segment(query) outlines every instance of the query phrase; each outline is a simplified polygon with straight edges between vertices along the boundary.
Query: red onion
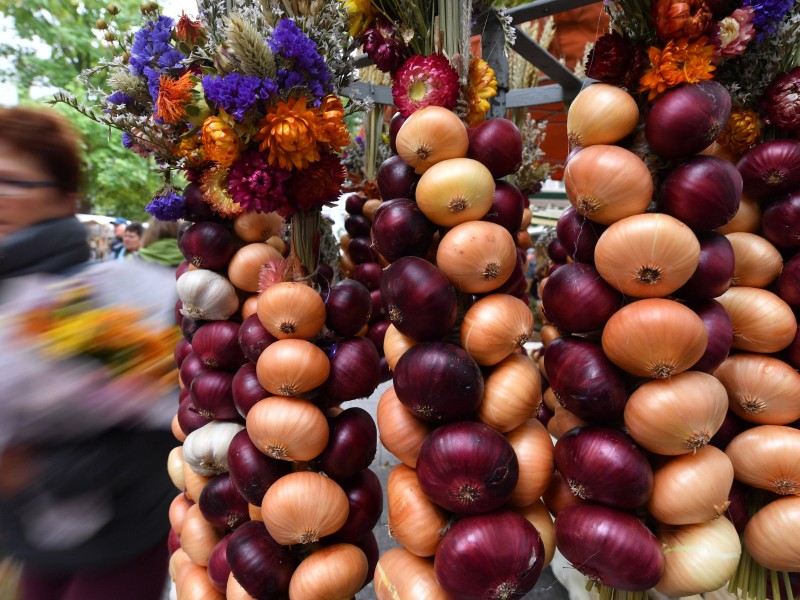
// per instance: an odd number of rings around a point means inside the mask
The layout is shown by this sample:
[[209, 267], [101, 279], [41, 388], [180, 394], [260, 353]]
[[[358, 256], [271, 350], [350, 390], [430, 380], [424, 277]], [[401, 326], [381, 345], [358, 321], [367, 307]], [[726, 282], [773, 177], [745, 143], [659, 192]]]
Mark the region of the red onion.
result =
[[192, 401], [190, 396], [180, 404], [177, 413], [178, 424], [182, 432], [187, 435], [214, 420], [202, 415]]
[[356, 265], [368, 262], [379, 262], [380, 258], [377, 252], [372, 246], [371, 238], [367, 236], [361, 236], [352, 239], [348, 247], [348, 252], [353, 261]]
[[756, 145], [743, 155], [737, 164], [743, 180], [745, 195], [756, 200], [771, 198], [794, 191], [800, 186], [800, 142], [789, 139], [778, 139]]
[[239, 327], [238, 336], [238, 343], [245, 357], [254, 364], [257, 363], [259, 357], [266, 347], [277, 340], [265, 328], [258, 318], [257, 314], [252, 314], [245, 319]]
[[252, 407], [259, 401], [272, 395], [272, 394], [263, 388], [258, 380], [256, 372], [256, 365], [250, 362], [243, 364], [232, 379], [232, 395], [234, 404], [238, 412], [242, 417], [246, 417]]
[[595, 223], [578, 213], [574, 206], [570, 206], [560, 217], [556, 226], [557, 237], [567, 253], [574, 261], [594, 265], [594, 250], [600, 236], [607, 226]]
[[499, 180], [495, 182], [495, 192], [492, 206], [487, 214], [482, 220], [498, 224], [507, 229], [514, 236], [520, 231], [524, 207], [524, 197], [521, 191], [514, 185], [503, 180]]
[[[182, 324], [184, 317], [181, 313], [181, 311], [183, 308], [183, 303], [180, 299], [176, 301], [174, 308], [174, 312], [175, 324], [179, 326], [182, 331]], [[190, 342], [191, 339], [183, 338]]]
[[510, 120], [502, 118], [489, 118], [476, 127], [467, 128], [469, 136], [468, 158], [474, 159], [485, 165], [495, 179], [500, 179], [517, 171], [522, 164], [522, 138], [518, 128]]
[[383, 269], [380, 264], [372, 262], [368, 262], [356, 265], [354, 272], [353, 279], [354, 279], [363, 285], [370, 291], [380, 288], [380, 284], [383, 272]]
[[170, 556], [177, 550], [181, 548], [180, 541], [179, 537], [173, 528], [170, 528], [168, 535], [167, 543], [168, 549]]
[[792, 342], [783, 352], [783, 358], [796, 369], [800, 369], [800, 326]]
[[349, 503], [349, 510], [348, 517], [343, 526], [331, 537], [333, 541], [345, 543], [356, 543], [372, 532], [379, 520], [383, 512], [383, 490], [379, 479], [373, 471], [367, 468], [359, 472], [350, 478], [337, 481], [347, 495]]
[[201, 326], [206, 323], [206, 321], [193, 319], [182, 315], [180, 322], [181, 331], [184, 338], [191, 343], [194, 335]]
[[587, 421], [610, 425], [621, 422], [627, 398], [625, 383], [621, 372], [607, 359], [600, 346], [591, 342], [573, 337], [560, 337], [548, 344], [544, 353], [544, 363], [551, 387], [561, 405], [582, 419]]
[[369, 397], [378, 385], [380, 378], [380, 357], [373, 343], [364, 337], [351, 337], [343, 340], [333, 345], [329, 352], [330, 366], [330, 374], [323, 387], [323, 392], [331, 405], [357, 399]]
[[226, 268], [237, 247], [236, 240], [232, 233], [225, 227], [218, 223], [206, 221], [191, 224], [182, 235], [178, 243], [180, 251], [193, 266], [204, 269], [219, 270]]
[[364, 583], [362, 589], [373, 581], [375, 571], [380, 555], [379, 545], [373, 532], [371, 532], [353, 544], [362, 550], [367, 558], [368, 562], [368, 573]]
[[361, 237], [366, 237], [370, 236], [371, 222], [366, 216], [360, 214], [348, 216], [344, 221], [344, 225], [347, 232], [352, 238]]
[[730, 94], [724, 86], [712, 79], [695, 84], [686, 85], [669, 90], [653, 103], [645, 122], [645, 136], [652, 151], [664, 158], [684, 158], [698, 153], [712, 143], [723, 129], [729, 118], [731, 110], [731, 101]]
[[795, 249], [800, 247], [800, 189], [792, 193], [778, 198], [765, 209], [762, 215], [762, 228], [765, 237], [778, 247], [789, 249]]
[[730, 504], [726, 510], [725, 515], [732, 523], [740, 535], [744, 533], [745, 527], [750, 518], [750, 514], [748, 509], [746, 496], [747, 486], [734, 480], [728, 498]]
[[392, 373], [389, 367], [388, 362], [385, 356], [381, 356], [380, 366], [381, 370], [380, 383], [384, 383], [392, 379]]
[[377, 431], [375, 423], [371, 415], [361, 407], [350, 407], [339, 414], [328, 419], [330, 432], [328, 444], [318, 460], [320, 468], [330, 477], [336, 479], [346, 479], [355, 476], [371, 464], [375, 456], [377, 448]]
[[438, 269], [430, 263], [418, 257], [403, 257], [394, 262], [385, 269], [381, 284], [381, 299], [386, 315], [400, 332], [418, 341], [431, 340], [440, 338], [450, 331], [455, 324], [457, 315], [457, 306], [455, 289]]
[[718, 301], [711, 299], [694, 301], [687, 304], [703, 321], [708, 335], [708, 343], [705, 353], [691, 368], [692, 370], [701, 371], [711, 374], [724, 362], [730, 351], [733, 339], [733, 326], [730, 318], [726, 310]]
[[330, 289], [325, 300], [326, 316], [325, 324], [334, 335], [341, 337], [355, 336], [369, 321], [372, 309], [372, 302], [369, 290], [364, 285], [353, 279], [343, 279]]
[[198, 506], [205, 520], [215, 527], [224, 530], [236, 528], [245, 522], [250, 520], [247, 500], [241, 495], [228, 474], [224, 473], [212, 477], [203, 488], [198, 501]]
[[711, 439], [709, 443], [714, 446], [724, 451], [730, 441], [740, 433], [754, 426], [754, 424], [745, 421], [729, 410], [726, 415], [721, 427], [714, 435]]
[[386, 317], [383, 307], [381, 297], [380, 289], [374, 289], [370, 291], [371, 307], [371, 312], [370, 323], [373, 323], [379, 320], [384, 320]]
[[620, 430], [597, 427], [577, 427], [562, 435], [555, 445], [554, 458], [556, 467], [568, 483], [573, 494], [581, 499], [623, 509], [633, 509], [645, 505], [653, 492], [653, 472], [645, 455], [633, 441]]
[[179, 374], [181, 381], [186, 387], [190, 386], [194, 378], [201, 373], [212, 370], [204, 364], [197, 355], [192, 352], [190, 352], [183, 360], [179, 370]]
[[328, 264], [324, 263], [319, 263], [311, 278], [314, 284], [318, 286], [322, 292], [328, 289], [334, 278], [334, 272], [332, 267]]
[[581, 263], [574, 263], [565, 265], [550, 276], [542, 292], [542, 307], [549, 321], [563, 333], [587, 333], [601, 329], [609, 319], [624, 303], [623, 295], [604, 280], [593, 266]]
[[777, 281], [777, 295], [795, 309], [800, 309], [800, 252], [791, 259], [785, 263], [782, 271]]
[[185, 260], [179, 264], [175, 271], [175, 280], [179, 279], [181, 275], [182, 275], [189, 270], [190, 263]]
[[668, 173], [662, 182], [657, 195], [658, 210], [677, 218], [696, 231], [709, 231], [728, 223], [737, 212], [742, 192], [742, 177], [734, 165], [728, 161], [712, 156], [699, 155], [682, 162]]
[[435, 226], [422, 212], [414, 201], [404, 198], [399, 198], [394, 200], [389, 200], [380, 206], [373, 217], [372, 226], [372, 239], [376, 248], [385, 259], [391, 263], [404, 256], [425, 257], [432, 242]]
[[230, 568], [227, 561], [227, 549], [230, 538], [230, 533], [221, 538], [212, 551], [208, 561], [207, 569], [208, 573], [208, 578], [217, 591], [224, 594], [227, 587], [227, 583], [230, 573]]
[[505, 599], [519, 599], [532, 590], [539, 578], [544, 564], [544, 545], [538, 532], [530, 522], [515, 512], [504, 510], [482, 515], [467, 517], [456, 522], [444, 536], [436, 551], [434, 562], [435, 575], [439, 584], [451, 597], [461, 600]]
[[726, 237], [719, 233], [711, 231], [697, 234], [700, 245], [700, 254], [698, 266], [693, 274], [685, 284], [674, 293], [677, 298], [696, 299], [714, 298], [722, 295], [730, 286], [734, 270], [734, 255], [732, 246]]
[[502, 434], [482, 423], [463, 421], [441, 426], [433, 431], [422, 444], [416, 464], [417, 474], [421, 488], [428, 498], [449, 511], [465, 515], [475, 515], [496, 509], [507, 501], [518, 481], [518, 461], [512, 446]]
[[238, 491], [251, 505], [260, 506], [264, 496], [269, 487], [281, 477], [292, 472], [292, 463], [272, 458], [259, 451], [248, 435], [245, 428], [234, 436], [229, 446], [227, 458], [230, 478]]
[[371, 324], [367, 332], [367, 338], [376, 346], [379, 356], [384, 357], [384, 352], [383, 347], [385, 335], [390, 323], [388, 320], [384, 319]]
[[535, 418], [540, 422], [546, 427], [547, 427], [549, 421], [555, 414], [546, 406], [544, 402], [540, 402]]
[[566, 263], [568, 258], [567, 252], [565, 248], [561, 243], [558, 238], [553, 238], [548, 244], [546, 249], [548, 257], [555, 263]]
[[414, 199], [415, 188], [421, 176], [416, 174], [413, 168], [403, 161], [401, 157], [395, 155], [385, 160], [377, 170], [376, 181], [382, 199], [387, 200], [398, 198], [405, 198]]
[[528, 303], [528, 281], [525, 275], [524, 261], [523, 257], [518, 255], [514, 268], [509, 278], [499, 287], [490, 293], [505, 293], [521, 299]]
[[645, 591], [655, 586], [661, 578], [664, 566], [664, 561], [659, 540], [634, 516], [619, 510], [597, 505], [572, 505], [560, 511], [554, 522], [556, 545], [563, 555], [579, 571], [590, 579], [610, 587], [625, 591]]
[[249, 521], [233, 531], [227, 550], [227, 557], [232, 574], [247, 593], [256, 598], [280, 598], [287, 595], [290, 579], [298, 563], [289, 550], [275, 542], [268, 533], [264, 524], [258, 521]]
[[345, 211], [350, 215], [362, 215], [363, 207], [368, 198], [359, 194], [350, 194], [345, 199]]
[[549, 511], [553, 516], [557, 516], [560, 512], [568, 506], [589, 504], [573, 495], [567, 482], [559, 472], [555, 471], [552, 476], [547, 488], [542, 496], [542, 499]]
[[238, 340], [240, 324], [232, 321], [211, 321], [202, 325], [196, 332], [192, 340], [192, 350], [208, 368], [232, 371], [236, 370], [246, 361]]
[[224, 219], [219, 214], [214, 211], [210, 204], [205, 201], [197, 183], [190, 183], [184, 189], [185, 204], [184, 202], [185, 216], [186, 220], [196, 223], [203, 221], [219, 221]]
[[181, 338], [177, 344], [174, 350], [173, 356], [177, 367], [180, 368], [184, 360], [192, 351], [192, 345], [185, 338]]
[[399, 130], [402, 126], [406, 119], [400, 112], [395, 112], [390, 121], [389, 126], [389, 132], [390, 148], [393, 154], [397, 154], [396, 143], [396, 137]]
[[480, 368], [470, 355], [460, 347], [454, 344], [443, 342], [425, 342], [414, 345], [403, 353], [395, 366], [394, 373], [394, 386], [397, 397], [414, 415], [428, 422], [440, 424], [470, 418], [481, 402], [484, 391], [484, 380]]
[[551, 262], [548, 267], [547, 275], [548, 277], [554, 273], [561, 267], [568, 263], [564, 262]]
[[212, 370], [197, 375], [192, 381], [190, 388], [192, 401], [200, 414], [214, 420], [236, 419], [240, 416], [233, 399], [232, 383], [234, 375], [224, 371]]

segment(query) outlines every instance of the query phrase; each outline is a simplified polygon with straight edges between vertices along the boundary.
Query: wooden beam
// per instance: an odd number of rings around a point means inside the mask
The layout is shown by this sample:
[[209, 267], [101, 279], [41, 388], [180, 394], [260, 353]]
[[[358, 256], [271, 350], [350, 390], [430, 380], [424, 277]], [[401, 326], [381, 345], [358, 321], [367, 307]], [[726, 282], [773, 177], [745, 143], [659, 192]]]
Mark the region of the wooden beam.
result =
[[506, 14], [512, 18], [512, 24], [523, 23], [555, 14], [596, 3], [598, 0], [540, 0], [512, 8], [506, 10]]
[[570, 98], [565, 98], [563, 88], [559, 85], [548, 85], [529, 88], [509, 90], [506, 95], [506, 107], [509, 109], [565, 102], [569, 102]]
[[390, 87], [386, 86], [377, 85], [365, 82], [356, 82], [342, 89], [341, 92], [343, 96], [359, 98], [371, 97], [376, 104], [387, 105], [394, 105], [393, 99]]

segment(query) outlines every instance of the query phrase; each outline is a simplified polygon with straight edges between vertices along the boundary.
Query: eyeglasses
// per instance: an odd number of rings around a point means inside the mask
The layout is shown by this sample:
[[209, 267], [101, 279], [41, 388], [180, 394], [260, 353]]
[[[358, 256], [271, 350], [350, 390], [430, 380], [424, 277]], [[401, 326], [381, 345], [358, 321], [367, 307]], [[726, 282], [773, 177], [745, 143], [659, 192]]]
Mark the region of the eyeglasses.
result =
[[59, 187], [60, 183], [53, 181], [21, 180], [0, 177], [0, 197], [5, 196], [11, 196], [18, 195], [22, 190], [46, 187]]

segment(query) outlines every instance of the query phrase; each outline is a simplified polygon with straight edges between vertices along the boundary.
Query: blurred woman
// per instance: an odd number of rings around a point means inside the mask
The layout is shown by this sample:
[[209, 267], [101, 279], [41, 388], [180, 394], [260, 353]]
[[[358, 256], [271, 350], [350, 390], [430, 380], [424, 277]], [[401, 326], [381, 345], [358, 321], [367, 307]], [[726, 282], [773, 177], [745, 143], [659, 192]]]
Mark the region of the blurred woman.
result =
[[[167, 564], [168, 506], [175, 493], [164, 467], [168, 452], [175, 444], [167, 425], [163, 428], [119, 427], [67, 439], [52, 434], [22, 445], [12, 440], [0, 453], [0, 551], [22, 562], [21, 600], [159, 600], [166, 581]], [[74, 217], [81, 184], [82, 165], [77, 135], [55, 111], [0, 107], [0, 301], [13, 302], [9, 290], [25, 276], [40, 274], [71, 275], [86, 269], [90, 251], [84, 226]], [[33, 396], [42, 388], [54, 393], [66, 384], [54, 377], [48, 383], [48, 370], [33, 371], [35, 376], [0, 370], [0, 404], [4, 393]], [[78, 420], [92, 415], [74, 415]]]
[[178, 247], [177, 239], [179, 226], [177, 222], [161, 221], [151, 218], [141, 240], [141, 248], [138, 256], [144, 261], [168, 267], [178, 267], [185, 259]]

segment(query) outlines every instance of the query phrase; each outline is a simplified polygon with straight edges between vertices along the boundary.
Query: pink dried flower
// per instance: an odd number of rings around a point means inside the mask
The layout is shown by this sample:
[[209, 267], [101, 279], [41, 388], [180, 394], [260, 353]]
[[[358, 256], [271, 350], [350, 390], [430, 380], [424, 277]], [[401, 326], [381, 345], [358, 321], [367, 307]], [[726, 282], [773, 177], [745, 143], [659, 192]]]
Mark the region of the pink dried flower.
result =
[[726, 58], [741, 55], [756, 32], [752, 22], [754, 14], [751, 7], [737, 9], [729, 16], [715, 24], [713, 38], [719, 49], [719, 54], [722, 58]]

